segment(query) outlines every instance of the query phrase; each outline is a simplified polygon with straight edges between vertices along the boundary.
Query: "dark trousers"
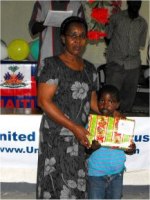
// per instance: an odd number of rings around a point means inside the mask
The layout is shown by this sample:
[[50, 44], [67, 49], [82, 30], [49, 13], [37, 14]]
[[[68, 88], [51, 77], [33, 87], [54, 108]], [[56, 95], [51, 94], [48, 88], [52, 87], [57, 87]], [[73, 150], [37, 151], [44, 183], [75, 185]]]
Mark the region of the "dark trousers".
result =
[[127, 70], [124, 69], [124, 66], [122, 66], [114, 62], [113, 62], [106, 64], [106, 69], [105, 73], [106, 77], [106, 84], [110, 84], [116, 86], [120, 91], [120, 99], [121, 97], [120, 106], [120, 110], [126, 112], [130, 112], [132, 109], [133, 104], [135, 99], [137, 88], [140, 72], [140, 67], [135, 69]]

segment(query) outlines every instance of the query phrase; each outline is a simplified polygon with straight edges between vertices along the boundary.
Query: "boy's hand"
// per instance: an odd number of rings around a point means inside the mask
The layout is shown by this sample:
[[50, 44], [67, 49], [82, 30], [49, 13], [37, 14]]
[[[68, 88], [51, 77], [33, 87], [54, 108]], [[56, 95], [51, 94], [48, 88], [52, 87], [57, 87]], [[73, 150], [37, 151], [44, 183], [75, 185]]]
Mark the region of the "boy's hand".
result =
[[101, 146], [99, 142], [95, 140], [94, 141], [93, 139], [92, 144], [90, 148], [93, 150], [96, 150], [100, 148]]
[[125, 150], [125, 152], [127, 155], [131, 155], [135, 154], [136, 150], [136, 146], [134, 142], [132, 142], [127, 150]]
[[92, 146], [91, 144], [90, 148], [86, 149], [86, 153], [89, 155], [90, 155], [95, 151], [101, 147], [100, 143], [98, 141], [94, 140], [92, 142]]

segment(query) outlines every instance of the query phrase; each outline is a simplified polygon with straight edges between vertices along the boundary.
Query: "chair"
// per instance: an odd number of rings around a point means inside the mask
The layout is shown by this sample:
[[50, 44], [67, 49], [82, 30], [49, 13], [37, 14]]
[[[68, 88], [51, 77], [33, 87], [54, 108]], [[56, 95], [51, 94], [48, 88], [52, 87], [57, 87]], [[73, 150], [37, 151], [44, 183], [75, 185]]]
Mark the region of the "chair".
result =
[[99, 84], [101, 88], [105, 83], [105, 70], [106, 64], [103, 64], [97, 67], [97, 71], [99, 79]]

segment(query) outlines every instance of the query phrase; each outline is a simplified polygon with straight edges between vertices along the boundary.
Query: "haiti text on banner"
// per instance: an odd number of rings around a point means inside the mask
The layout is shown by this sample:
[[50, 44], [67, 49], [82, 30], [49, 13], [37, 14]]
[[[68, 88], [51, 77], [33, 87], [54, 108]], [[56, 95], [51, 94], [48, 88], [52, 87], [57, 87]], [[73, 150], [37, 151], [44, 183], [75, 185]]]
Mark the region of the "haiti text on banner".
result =
[[1, 95], [0, 100], [0, 107], [3, 108], [33, 108], [37, 107], [37, 100], [36, 84], [36, 80], [35, 80], [37, 64], [34, 62], [25, 61], [27, 62], [21, 62], [15, 61], [17, 62], [7, 61], [2, 61], [0, 65], [0, 91]]

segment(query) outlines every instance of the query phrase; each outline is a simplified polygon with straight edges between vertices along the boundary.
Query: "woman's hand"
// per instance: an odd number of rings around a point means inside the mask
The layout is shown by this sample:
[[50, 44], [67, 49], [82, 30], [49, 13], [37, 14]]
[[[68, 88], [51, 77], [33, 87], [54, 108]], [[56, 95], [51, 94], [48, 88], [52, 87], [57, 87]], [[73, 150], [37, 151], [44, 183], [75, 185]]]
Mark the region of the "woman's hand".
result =
[[38, 34], [36, 33], [41, 33], [47, 26], [44, 25], [44, 22], [35, 22], [32, 27], [31, 31], [33, 35]]
[[90, 146], [90, 145], [89, 141], [87, 137], [90, 133], [83, 127], [79, 125], [75, 125], [72, 130], [72, 131], [77, 139], [81, 144], [87, 148], [91, 147]]
[[135, 154], [136, 150], [136, 146], [134, 142], [130, 142], [132, 143], [130, 144], [128, 149], [126, 151], [125, 149], [125, 153], [128, 155], [132, 155]]

